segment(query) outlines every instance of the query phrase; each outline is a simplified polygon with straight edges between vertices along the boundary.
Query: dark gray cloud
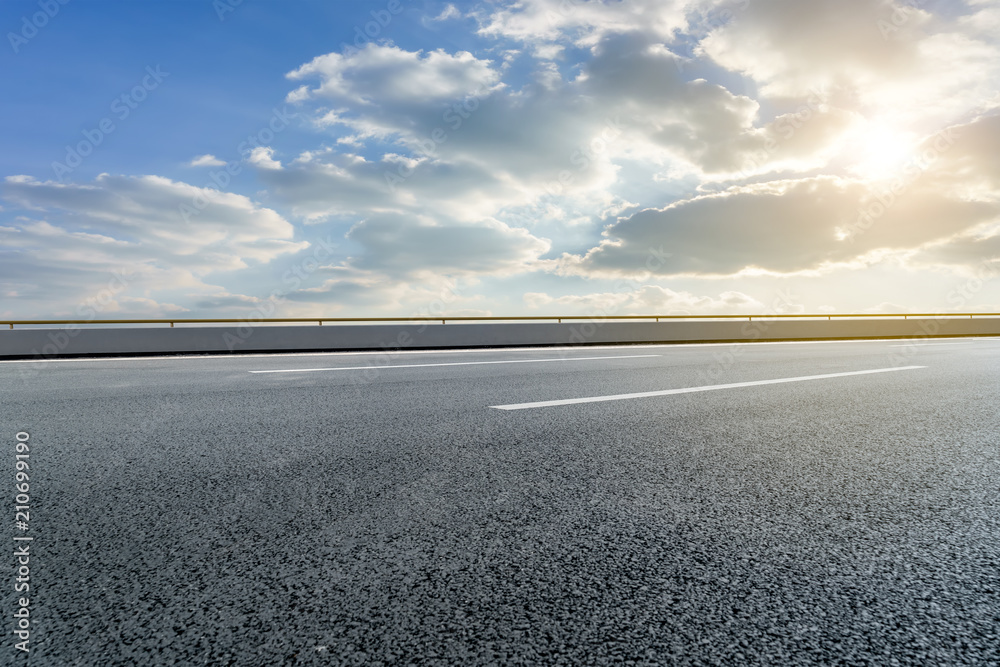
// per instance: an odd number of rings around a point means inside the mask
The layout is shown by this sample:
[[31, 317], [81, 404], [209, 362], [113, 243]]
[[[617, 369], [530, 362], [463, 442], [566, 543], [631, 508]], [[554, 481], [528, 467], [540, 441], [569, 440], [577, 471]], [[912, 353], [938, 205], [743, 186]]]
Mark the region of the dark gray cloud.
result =
[[[829, 264], [862, 260], [866, 254], [880, 250], [896, 251], [913, 249], [928, 243], [947, 239], [1000, 216], [1000, 206], [995, 202], [958, 201], [933, 192], [915, 191], [902, 195], [887, 209], [878, 203], [877, 194], [866, 184], [827, 178], [816, 178], [759, 187], [738, 189], [685, 201], [664, 209], [647, 209], [608, 228], [606, 241], [583, 256], [564, 256], [563, 270], [573, 273], [642, 274], [650, 272], [661, 275], [728, 275], [754, 268], [781, 274], [820, 269]], [[671, 253], [663, 262], [649, 262], [653, 251]], [[868, 211], [881, 212], [879, 216], [869, 216]], [[843, 234], [854, 229], [853, 237]]]

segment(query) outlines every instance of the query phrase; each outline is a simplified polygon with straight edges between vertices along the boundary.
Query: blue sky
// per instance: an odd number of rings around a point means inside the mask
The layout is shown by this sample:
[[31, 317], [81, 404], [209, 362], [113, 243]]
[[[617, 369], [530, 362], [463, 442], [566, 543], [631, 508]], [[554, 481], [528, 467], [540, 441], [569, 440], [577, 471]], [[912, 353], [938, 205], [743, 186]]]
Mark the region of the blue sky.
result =
[[14, 0], [0, 3], [0, 121], [0, 315], [8, 318], [322, 316], [949, 311], [1000, 310], [1000, 70], [998, 2], [793, 1], [789, 0], [524, 0], [516, 2], [196, 0], [165, 2]]

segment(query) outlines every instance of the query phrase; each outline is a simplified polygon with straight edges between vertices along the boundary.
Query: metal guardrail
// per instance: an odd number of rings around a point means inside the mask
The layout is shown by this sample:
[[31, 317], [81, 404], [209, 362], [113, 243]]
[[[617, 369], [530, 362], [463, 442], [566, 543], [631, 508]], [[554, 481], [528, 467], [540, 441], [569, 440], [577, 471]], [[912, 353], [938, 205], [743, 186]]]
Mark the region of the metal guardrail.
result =
[[499, 316], [407, 317], [347, 318], [274, 318], [252, 319], [243, 318], [201, 319], [128, 319], [102, 320], [0, 320], [0, 325], [8, 325], [11, 330], [17, 325], [60, 325], [169, 324], [170, 328], [177, 324], [203, 324], [226, 323], [252, 324], [273, 323], [309, 323], [316, 322], [321, 326], [325, 323], [432, 322], [499, 322], [522, 321], [588, 321], [667, 320], [747, 319], [748, 321], [784, 318], [817, 319], [850, 318], [859, 319], [914, 318], [1000, 317], [1000, 313], [933, 313], [869, 314], [769, 314], [747, 315], [647, 315], [595, 316]]

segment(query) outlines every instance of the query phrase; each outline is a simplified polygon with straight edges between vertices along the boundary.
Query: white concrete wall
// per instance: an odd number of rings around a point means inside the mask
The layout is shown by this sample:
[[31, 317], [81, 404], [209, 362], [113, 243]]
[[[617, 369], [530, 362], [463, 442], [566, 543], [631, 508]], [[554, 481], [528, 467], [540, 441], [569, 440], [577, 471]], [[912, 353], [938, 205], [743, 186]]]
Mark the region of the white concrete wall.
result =
[[206, 353], [326, 350], [363, 350], [669, 342], [708, 342], [877, 338], [900, 338], [943, 336], [1000, 335], [1000, 318], [959, 319], [823, 320], [756, 320], [637, 322], [608, 321], [557, 323], [513, 323], [287, 326], [235, 327], [196, 327], [192, 326], [85, 329], [30, 329], [0, 330], [0, 358], [45, 358], [80, 355]]

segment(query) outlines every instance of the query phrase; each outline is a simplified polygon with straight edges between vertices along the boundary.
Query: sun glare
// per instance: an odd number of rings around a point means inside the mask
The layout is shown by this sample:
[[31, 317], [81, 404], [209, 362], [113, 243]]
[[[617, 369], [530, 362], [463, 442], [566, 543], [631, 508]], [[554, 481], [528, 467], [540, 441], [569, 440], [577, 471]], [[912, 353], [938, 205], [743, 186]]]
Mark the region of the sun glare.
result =
[[917, 144], [915, 136], [897, 129], [886, 123], [871, 124], [859, 131], [856, 141], [852, 142], [852, 162], [851, 171], [864, 178], [871, 180], [880, 180], [894, 177], [912, 157]]

